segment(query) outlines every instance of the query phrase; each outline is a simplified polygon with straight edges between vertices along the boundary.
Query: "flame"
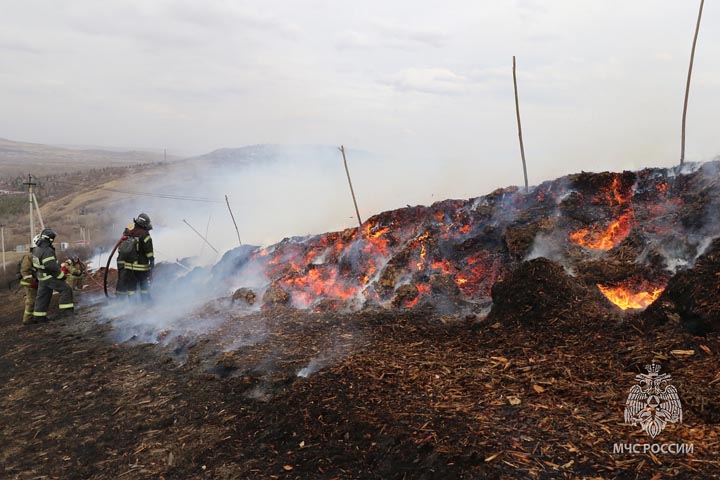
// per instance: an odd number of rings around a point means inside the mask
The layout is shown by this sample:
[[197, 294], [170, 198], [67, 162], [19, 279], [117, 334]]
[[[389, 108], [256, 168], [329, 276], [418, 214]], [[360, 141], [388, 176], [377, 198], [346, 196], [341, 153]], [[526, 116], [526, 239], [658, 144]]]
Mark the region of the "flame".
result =
[[623, 215], [617, 220], [613, 222], [605, 229], [599, 229], [595, 227], [577, 230], [569, 235], [570, 240], [576, 244], [590, 249], [603, 250], [610, 250], [618, 244], [630, 233], [634, 219], [634, 213], [631, 211]]
[[367, 243], [363, 248], [363, 251], [371, 255], [377, 255], [388, 256], [388, 247], [390, 243], [389, 239], [383, 236], [390, 231], [389, 227], [382, 228], [375, 231], [373, 231], [374, 226], [370, 223], [368, 223], [365, 228]]
[[465, 234], [469, 233], [471, 229], [470, 225], [463, 225], [459, 230], [461, 234]]
[[424, 267], [425, 263], [426, 249], [425, 243], [421, 244], [420, 261], [416, 264], [418, 271], [422, 271]]
[[327, 298], [341, 300], [347, 300], [356, 295], [358, 288], [350, 285], [344, 285], [338, 278], [338, 271], [334, 268], [313, 268], [303, 275], [291, 276], [282, 279], [282, 283], [290, 289], [296, 302], [304, 306], [308, 306], [318, 299], [323, 298]]
[[419, 302], [421, 298], [429, 293], [431, 289], [430, 285], [424, 283], [416, 285], [418, 291], [418, 295], [412, 300], [406, 302], [404, 307], [410, 308], [414, 307]]
[[409, 308], [413, 308], [418, 303], [420, 299], [420, 294], [413, 299], [413, 300], [406, 302], [405, 307]]
[[444, 274], [450, 274], [453, 268], [449, 261], [445, 259], [442, 260], [437, 262], [432, 263], [430, 266], [431, 269], [436, 270], [440, 270], [440, 272]]
[[639, 309], [646, 308], [656, 300], [660, 295], [664, 291], [665, 287], [654, 287], [648, 291], [642, 291], [633, 292], [628, 288], [622, 285], [613, 287], [597, 284], [597, 286], [606, 298], [623, 310], [634, 309]]
[[619, 215], [617, 219], [604, 228], [594, 226], [572, 232], [569, 236], [570, 241], [586, 248], [600, 250], [610, 250], [618, 244], [630, 233], [634, 220], [634, 214], [630, 202], [632, 195], [632, 189], [628, 189], [624, 194], [621, 190], [620, 176], [613, 179], [611, 187], [603, 190], [602, 194], [593, 199], [593, 203], [602, 203], [614, 208], [615, 212]]

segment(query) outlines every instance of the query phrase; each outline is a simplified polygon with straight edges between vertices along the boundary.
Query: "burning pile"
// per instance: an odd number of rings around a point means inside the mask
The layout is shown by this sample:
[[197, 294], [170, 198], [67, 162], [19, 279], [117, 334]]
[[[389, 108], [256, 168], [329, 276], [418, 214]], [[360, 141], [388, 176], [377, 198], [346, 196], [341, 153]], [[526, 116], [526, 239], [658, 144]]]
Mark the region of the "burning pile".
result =
[[573, 287], [592, 291], [590, 297], [602, 300], [601, 294], [622, 310], [644, 309], [662, 294], [668, 280], [678, 268], [691, 267], [709, 238], [717, 236], [720, 225], [711, 215], [718, 211], [718, 162], [712, 162], [684, 169], [648, 169], [638, 172], [577, 174], [541, 184], [527, 195], [516, 188], [499, 189], [486, 196], [465, 200], [446, 200], [427, 207], [411, 207], [375, 215], [358, 228], [309, 237], [289, 238], [268, 248], [240, 249], [227, 253], [215, 271], [232, 272], [234, 286], [255, 290], [265, 307], [281, 304], [311, 310], [358, 309], [368, 305], [409, 308], [428, 303], [478, 311], [491, 304], [493, 287], [499, 280], [519, 278], [509, 274], [529, 259], [545, 255], [574, 276]]

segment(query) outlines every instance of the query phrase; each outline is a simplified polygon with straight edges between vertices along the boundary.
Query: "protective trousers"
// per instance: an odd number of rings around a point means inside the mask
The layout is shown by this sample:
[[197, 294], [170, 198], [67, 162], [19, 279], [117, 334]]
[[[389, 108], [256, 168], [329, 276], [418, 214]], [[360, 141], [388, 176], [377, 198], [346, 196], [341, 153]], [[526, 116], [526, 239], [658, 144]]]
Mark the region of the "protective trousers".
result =
[[120, 294], [125, 293], [131, 301], [137, 298], [138, 289], [139, 289], [140, 299], [144, 304], [150, 301], [150, 271], [135, 271], [125, 268], [120, 272], [120, 288], [117, 293]]
[[29, 286], [25, 286], [25, 306], [23, 318], [23, 324], [31, 323], [35, 319], [33, 314], [37, 295], [38, 288], [34, 288]]
[[73, 290], [77, 290], [82, 289], [82, 276], [78, 275], [71, 274], [66, 277], [66, 280], [68, 284]]
[[52, 296], [53, 290], [59, 291], [59, 308], [61, 312], [69, 310], [74, 308], [73, 297], [73, 292], [69, 285], [63, 280], [59, 280], [55, 278], [40, 281], [33, 315], [36, 319], [41, 321], [47, 318], [48, 310]]

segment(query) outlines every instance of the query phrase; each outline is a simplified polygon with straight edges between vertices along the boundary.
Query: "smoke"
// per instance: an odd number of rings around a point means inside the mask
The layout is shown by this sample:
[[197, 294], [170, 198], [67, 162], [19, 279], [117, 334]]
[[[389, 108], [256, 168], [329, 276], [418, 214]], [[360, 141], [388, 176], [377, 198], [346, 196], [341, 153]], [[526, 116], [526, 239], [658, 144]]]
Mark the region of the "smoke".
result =
[[[243, 243], [255, 245], [269, 245], [289, 236], [301, 236], [342, 229], [356, 225], [357, 221], [341, 154], [335, 146], [253, 146], [225, 150], [165, 166], [162, 171], [131, 177], [131, 183], [123, 186], [129, 190], [148, 192], [156, 194], [207, 198], [214, 202], [200, 202], [151, 197], [129, 197], [112, 208], [113, 221], [119, 237], [123, 227], [141, 212], [149, 213], [155, 227], [153, 234], [159, 259], [166, 262], [191, 256], [193, 264], [204, 265], [213, 263], [226, 251], [238, 245], [238, 239], [223, 196], [228, 195]], [[485, 193], [507, 182], [503, 179], [469, 175], [459, 178], [453, 174], [453, 182], [448, 182], [448, 159], [419, 157], [410, 162], [347, 148], [347, 160], [362, 220], [380, 212], [417, 204], [427, 205], [448, 198], [466, 198]], [[208, 238], [218, 254], [184, 223], [183, 219]]]

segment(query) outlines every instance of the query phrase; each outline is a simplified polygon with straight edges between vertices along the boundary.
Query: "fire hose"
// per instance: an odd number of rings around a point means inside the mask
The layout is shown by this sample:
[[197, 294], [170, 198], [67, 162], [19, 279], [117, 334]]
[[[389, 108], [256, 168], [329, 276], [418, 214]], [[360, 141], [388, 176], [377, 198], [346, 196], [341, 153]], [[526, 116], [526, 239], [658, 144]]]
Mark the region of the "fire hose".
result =
[[[103, 287], [104, 293], [107, 298], [110, 298], [108, 292], [107, 287], [108, 271], [109, 273], [110, 264], [115, 253], [119, 247], [119, 246], [124, 239], [120, 238], [112, 250], [108, 258], [104, 275]], [[119, 270], [118, 273], [119, 275]]]

